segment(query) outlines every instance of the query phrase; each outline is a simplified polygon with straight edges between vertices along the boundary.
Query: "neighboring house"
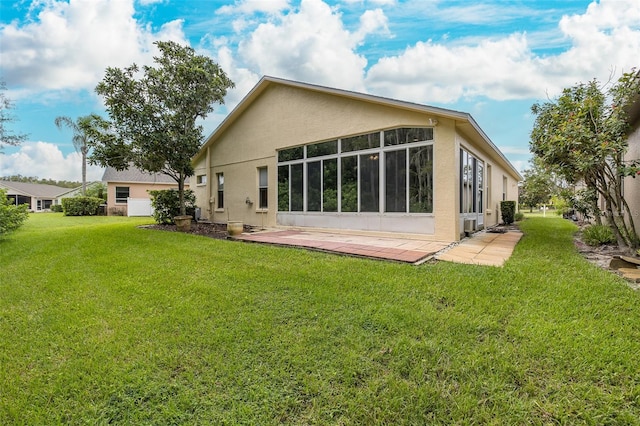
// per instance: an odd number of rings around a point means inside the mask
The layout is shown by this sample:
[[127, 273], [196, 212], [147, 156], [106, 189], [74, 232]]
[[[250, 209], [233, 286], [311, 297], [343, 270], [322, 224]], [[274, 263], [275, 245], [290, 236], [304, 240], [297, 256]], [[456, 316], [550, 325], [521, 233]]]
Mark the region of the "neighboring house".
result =
[[[632, 129], [628, 139], [628, 150], [625, 156], [625, 161], [631, 161], [640, 159], [640, 96], [631, 107], [629, 111], [629, 115]], [[624, 181], [624, 195], [625, 199], [629, 205], [632, 214], [636, 232], [640, 236], [640, 176], [634, 177], [626, 177]]]
[[436, 240], [456, 241], [467, 232], [497, 224], [500, 220], [499, 202], [503, 200], [518, 200], [518, 182], [523, 178], [483, 131], [469, 114], [343, 90], [264, 76], [211, 135], [193, 160], [196, 173], [194, 189], [202, 217], [217, 222], [238, 221], [257, 226], [286, 226], [431, 235]]
[[[67, 192], [65, 192], [58, 196], [58, 204], [61, 204], [61, 200], [64, 198], [68, 198], [73, 197], [82, 196], [82, 186], [81, 186], [71, 189], [67, 189]], [[98, 185], [101, 185], [102, 183], [98, 181], [94, 181], [96, 182], [88, 182], [86, 185], [86, 191], [87, 191], [91, 188]]]
[[[153, 190], [178, 189], [178, 185], [176, 181], [168, 175], [160, 173], [148, 173], [132, 167], [126, 170], [120, 171], [108, 166], [103, 175], [102, 180], [107, 186], [107, 209], [108, 215], [149, 216], [152, 214], [150, 198], [148, 191]], [[184, 187], [188, 187], [188, 182], [186, 182]]]
[[70, 189], [51, 185], [9, 181], [0, 181], [0, 188], [7, 189], [7, 198], [17, 205], [27, 204], [30, 211], [37, 212], [49, 211], [52, 205], [59, 204], [61, 195], [70, 191]]

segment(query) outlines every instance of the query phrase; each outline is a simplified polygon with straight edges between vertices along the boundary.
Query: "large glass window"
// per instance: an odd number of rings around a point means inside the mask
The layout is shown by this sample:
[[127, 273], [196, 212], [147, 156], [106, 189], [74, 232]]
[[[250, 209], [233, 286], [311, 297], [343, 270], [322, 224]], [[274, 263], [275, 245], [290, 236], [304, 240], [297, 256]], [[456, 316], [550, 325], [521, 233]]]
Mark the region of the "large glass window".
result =
[[460, 213], [476, 213], [482, 209], [483, 203], [482, 199], [483, 195], [482, 187], [484, 183], [484, 170], [483, 163], [471, 154], [462, 148], [460, 151]]
[[338, 178], [337, 159], [328, 159], [323, 161], [323, 212], [338, 212]]
[[115, 203], [118, 204], [126, 204], [130, 193], [129, 191], [129, 187], [122, 187], [116, 186], [115, 191]]
[[307, 211], [321, 211], [322, 201], [322, 176], [321, 161], [307, 162]]
[[400, 128], [353, 136], [325, 142], [320, 142], [278, 151], [278, 211], [341, 212], [347, 213], [360, 212], [373, 212], [426, 213], [433, 213], [433, 128]]
[[380, 132], [371, 133], [347, 138], [341, 139], [341, 148], [342, 152], [350, 152], [354, 151], [380, 147]]
[[291, 172], [290, 176], [291, 182], [290, 192], [291, 196], [291, 205], [290, 207], [291, 211], [303, 211], [304, 207], [304, 187], [303, 164], [299, 163], [300, 164], [292, 164], [290, 168]]
[[304, 156], [304, 147], [300, 146], [279, 151], [278, 154], [278, 161], [283, 162], [302, 159]]
[[411, 213], [433, 213], [433, 145], [427, 145], [409, 149], [409, 198], [410, 196], [409, 208]]
[[278, 166], [278, 211], [290, 211], [289, 200], [289, 195], [290, 191], [289, 184], [289, 171], [290, 165]]
[[358, 173], [357, 156], [350, 156], [341, 158], [341, 212], [358, 212]]
[[406, 179], [407, 175], [406, 160], [406, 150], [386, 152], [385, 157], [385, 212], [406, 212], [406, 200], [407, 184]]
[[379, 182], [379, 155], [377, 154], [368, 154], [360, 155], [360, 211], [365, 212], [379, 212], [379, 191], [380, 187]]
[[416, 142], [433, 140], [433, 128], [397, 128], [399, 129], [386, 130], [384, 133], [384, 146], [390, 146]]
[[338, 149], [338, 143], [336, 139], [335, 141], [331, 141], [309, 145], [307, 147], [307, 158], [336, 154]]

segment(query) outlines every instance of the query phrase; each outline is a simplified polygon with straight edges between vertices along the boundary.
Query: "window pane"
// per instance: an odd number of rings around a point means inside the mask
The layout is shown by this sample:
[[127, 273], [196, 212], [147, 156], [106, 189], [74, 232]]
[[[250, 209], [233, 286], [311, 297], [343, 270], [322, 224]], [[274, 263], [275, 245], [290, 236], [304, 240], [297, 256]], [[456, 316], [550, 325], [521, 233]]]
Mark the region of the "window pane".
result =
[[342, 138], [342, 152], [348, 152], [367, 149], [380, 147], [380, 133], [378, 132], [346, 138]]
[[224, 207], [224, 177], [223, 173], [219, 173], [215, 176], [217, 176], [217, 208], [219, 209], [223, 209]]
[[410, 208], [410, 212], [415, 213], [433, 213], [433, 146], [425, 146], [423, 147], [409, 149], [409, 163], [410, 171], [409, 176]]
[[323, 212], [337, 212], [338, 203], [337, 202], [337, 190], [338, 186], [337, 159], [323, 160]]
[[304, 155], [304, 150], [302, 146], [298, 147], [282, 150], [278, 152], [278, 161], [281, 162], [289, 161], [293, 160], [302, 159]]
[[291, 200], [291, 211], [303, 211], [304, 206], [303, 199], [303, 164], [292, 164], [290, 169], [291, 173], [290, 180], [291, 178], [291, 190], [290, 194]]
[[268, 189], [266, 188], [260, 188], [259, 191], [259, 207], [260, 209], [264, 209], [268, 208]]
[[258, 169], [259, 173], [259, 186], [262, 187], [267, 187], [268, 185], [268, 179], [267, 168], [263, 167]]
[[358, 199], [357, 184], [358, 179], [357, 158], [356, 156], [351, 156], [342, 158], [341, 163], [341, 212], [357, 212]]
[[259, 177], [259, 209], [266, 209], [268, 206], [268, 181], [267, 168], [263, 167], [258, 169]]
[[278, 166], [278, 211], [289, 211], [289, 166], [288, 165], [284, 166]]
[[385, 155], [385, 167], [386, 173], [385, 192], [385, 212], [406, 212], [406, 178], [407, 174], [406, 167], [406, 155], [407, 149], [402, 149], [404, 150], [388, 152]]
[[379, 212], [379, 155], [377, 154], [370, 154], [360, 155], [360, 212]]
[[315, 144], [309, 145], [307, 147], [307, 158], [310, 158], [320, 156], [335, 154], [337, 153], [337, 139], [336, 141], [332, 141]]
[[316, 161], [314, 162], [309, 162], [307, 165], [307, 211], [321, 211], [321, 195], [322, 191], [321, 172], [321, 161]]
[[115, 202], [118, 203], [127, 203], [127, 199], [129, 196], [129, 187], [116, 187], [115, 190]]
[[386, 130], [384, 133], [384, 142], [385, 146], [391, 146], [401, 144], [433, 140], [433, 128], [397, 128], [399, 129]]

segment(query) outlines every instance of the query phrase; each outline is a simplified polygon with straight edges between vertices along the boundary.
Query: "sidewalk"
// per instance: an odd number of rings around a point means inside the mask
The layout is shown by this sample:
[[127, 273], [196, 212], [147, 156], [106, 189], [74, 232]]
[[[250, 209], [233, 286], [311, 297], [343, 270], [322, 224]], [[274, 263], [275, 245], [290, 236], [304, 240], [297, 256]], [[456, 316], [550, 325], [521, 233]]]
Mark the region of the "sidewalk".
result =
[[511, 255], [516, 245], [522, 236], [521, 231], [509, 231], [504, 233], [500, 233], [480, 232], [443, 251], [435, 256], [437, 260], [468, 264], [495, 266], [501, 267]]

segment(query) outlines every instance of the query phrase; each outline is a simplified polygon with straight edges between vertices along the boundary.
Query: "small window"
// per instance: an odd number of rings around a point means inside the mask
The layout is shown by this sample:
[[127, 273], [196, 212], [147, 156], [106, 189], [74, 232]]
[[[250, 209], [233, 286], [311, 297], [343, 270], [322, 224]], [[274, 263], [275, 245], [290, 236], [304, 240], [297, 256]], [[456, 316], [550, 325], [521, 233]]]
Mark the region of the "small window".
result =
[[268, 172], [266, 167], [261, 167], [263, 168], [258, 168], [259, 182], [259, 209], [268, 209]]
[[201, 174], [203, 175], [197, 175], [196, 182], [197, 180], [197, 185], [206, 185], [207, 181], [207, 175], [205, 174]]
[[223, 209], [224, 207], [224, 177], [223, 173], [219, 173], [215, 176], [217, 176], [217, 209]]
[[342, 152], [350, 152], [354, 151], [380, 147], [380, 132], [377, 132], [368, 134], [345, 138], [341, 139]]
[[129, 187], [116, 187], [115, 190], [115, 200], [116, 204], [126, 204], [130, 194], [130, 190]]

